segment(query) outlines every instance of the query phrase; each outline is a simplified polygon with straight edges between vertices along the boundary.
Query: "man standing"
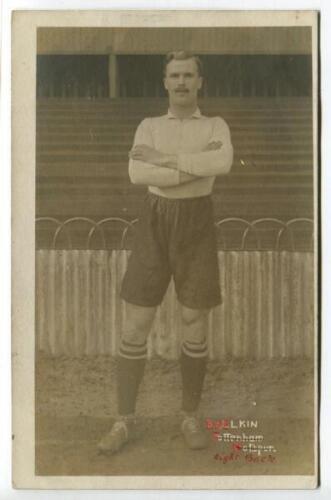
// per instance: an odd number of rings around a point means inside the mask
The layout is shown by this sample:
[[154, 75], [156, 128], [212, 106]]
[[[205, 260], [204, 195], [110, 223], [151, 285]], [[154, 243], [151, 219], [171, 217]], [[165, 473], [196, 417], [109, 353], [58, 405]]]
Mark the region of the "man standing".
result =
[[129, 174], [132, 183], [148, 186], [148, 191], [137, 226], [134, 244], [122, 285], [121, 296], [127, 303], [127, 322], [122, 334], [119, 352], [117, 377], [119, 418], [110, 431], [99, 443], [99, 450], [106, 452], [118, 451], [134, 435], [135, 419], [135, 406], [139, 385], [143, 376], [147, 352], [147, 340], [157, 308], [161, 303], [173, 276], [177, 297], [182, 306], [182, 346], [180, 364], [182, 379], [182, 402], [183, 418], [181, 429], [186, 443], [192, 450], [207, 447], [206, 436], [197, 414], [206, 368], [207, 355], [206, 330], [207, 313], [221, 302], [217, 251], [211, 194], [215, 176], [227, 174], [230, 170], [233, 159], [233, 150], [228, 126], [221, 117], [208, 118], [202, 115], [197, 105], [198, 92], [202, 85], [202, 66], [199, 58], [184, 51], [170, 53], [166, 56], [164, 68], [164, 84], [169, 96], [169, 109], [167, 114], [159, 117], [144, 119], [137, 128], [133, 147], [129, 154]]

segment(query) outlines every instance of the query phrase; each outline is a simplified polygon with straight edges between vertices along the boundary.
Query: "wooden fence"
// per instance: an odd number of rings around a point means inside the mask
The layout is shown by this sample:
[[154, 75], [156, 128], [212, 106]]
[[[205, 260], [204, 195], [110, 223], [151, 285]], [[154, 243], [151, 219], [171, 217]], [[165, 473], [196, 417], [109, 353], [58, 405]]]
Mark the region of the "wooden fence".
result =
[[[249, 222], [243, 219], [230, 218], [221, 220], [215, 224], [219, 243], [220, 284], [223, 302], [209, 314], [207, 333], [210, 359], [221, 359], [242, 357], [260, 359], [313, 357], [314, 344], [314, 284], [313, 221], [305, 218], [294, 219], [286, 222], [275, 219], [265, 218]], [[67, 355], [74, 356], [107, 354], [116, 355], [120, 336], [125, 322], [126, 306], [118, 295], [130, 252], [131, 233], [135, 230], [135, 221], [113, 218], [96, 221], [82, 217], [75, 217], [61, 222], [51, 218], [38, 218], [36, 228], [46, 222], [53, 224], [53, 237], [46, 248], [39, 248], [36, 252], [36, 328], [37, 348], [51, 355]], [[149, 358], [156, 354], [173, 360], [178, 357], [181, 342], [180, 305], [177, 301], [173, 282], [171, 282], [165, 298], [157, 313], [148, 345]], [[75, 249], [73, 238], [75, 224], [86, 223], [83, 249]], [[120, 231], [116, 232], [119, 242], [114, 250], [111, 246], [113, 239], [107, 241], [107, 227], [119, 224]], [[233, 237], [234, 226], [239, 230], [239, 237]], [[99, 238], [95, 248], [95, 235]], [[65, 237], [61, 245], [61, 235]]]
[[[309, 252], [267, 251], [219, 251], [220, 278], [223, 303], [210, 313], [208, 321], [208, 341], [210, 358], [222, 360], [231, 357], [266, 359], [296, 357], [311, 357], [313, 353], [314, 311], [313, 303], [314, 275], [313, 254]], [[125, 317], [125, 302], [119, 298], [119, 288], [127, 262], [129, 250], [38, 250], [36, 254], [36, 320], [37, 348], [51, 355], [69, 355], [74, 356], [116, 353]], [[157, 314], [148, 346], [150, 357], [155, 353], [170, 359], [177, 359], [180, 347], [180, 306], [176, 299], [173, 283], [171, 282], [164, 301]]]
[[[209, 314], [207, 332], [210, 358], [220, 360], [232, 357], [240, 357], [260, 359], [312, 357], [314, 346], [314, 254], [311, 246], [313, 231], [312, 221], [308, 219], [295, 219], [285, 223], [275, 219], [261, 219], [251, 222], [241, 219], [231, 218], [216, 222], [219, 244], [220, 281], [223, 303]], [[125, 322], [126, 306], [118, 294], [130, 251], [130, 231], [134, 231], [134, 223], [116, 218], [112, 218], [96, 222], [85, 218], [76, 218], [61, 222], [51, 219], [54, 225], [54, 235], [50, 247], [36, 250], [36, 320], [37, 348], [51, 355], [67, 355], [74, 356], [105, 354], [116, 355], [121, 331]], [[173, 282], [171, 282], [164, 301], [157, 313], [148, 347], [149, 357], [155, 353], [170, 359], [176, 359], [179, 353], [181, 341], [180, 306], [176, 298]], [[73, 248], [70, 237], [73, 224], [88, 221], [84, 249]], [[120, 242], [116, 250], [110, 249], [106, 238], [105, 223], [121, 223]], [[267, 237], [268, 246], [263, 245], [263, 233], [260, 229], [266, 226], [274, 229], [273, 238]], [[224, 229], [234, 224], [240, 224], [240, 237], [236, 239]], [[57, 245], [62, 232], [66, 237], [66, 248]], [[95, 235], [99, 236], [102, 245], [95, 249], [92, 241]], [[43, 223], [46, 219], [40, 218], [37, 225]], [[307, 236], [302, 240], [305, 225]]]

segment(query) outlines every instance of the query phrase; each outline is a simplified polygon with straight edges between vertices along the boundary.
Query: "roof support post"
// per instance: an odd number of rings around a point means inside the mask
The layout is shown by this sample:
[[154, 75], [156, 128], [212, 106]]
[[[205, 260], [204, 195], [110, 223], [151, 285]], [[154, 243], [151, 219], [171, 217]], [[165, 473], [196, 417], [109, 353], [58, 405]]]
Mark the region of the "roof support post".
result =
[[117, 98], [119, 95], [119, 80], [117, 58], [116, 54], [112, 52], [110, 52], [108, 58], [108, 66], [109, 88], [109, 97], [112, 98]]

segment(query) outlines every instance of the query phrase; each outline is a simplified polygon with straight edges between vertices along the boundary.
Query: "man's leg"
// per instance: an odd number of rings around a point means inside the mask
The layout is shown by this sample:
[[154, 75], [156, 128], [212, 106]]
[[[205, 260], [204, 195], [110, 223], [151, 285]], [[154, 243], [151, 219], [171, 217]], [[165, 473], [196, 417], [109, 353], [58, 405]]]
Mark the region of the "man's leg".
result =
[[206, 329], [207, 331], [207, 316], [208, 310], [191, 309], [183, 306], [182, 311], [182, 326], [183, 336], [182, 349], [180, 363], [182, 378], [182, 409], [184, 413], [184, 419], [182, 423], [182, 431], [187, 445], [192, 449], [198, 449], [205, 448], [208, 443], [206, 434], [197, 415], [197, 412], [201, 397], [206, 370], [207, 356]]
[[183, 339], [181, 357], [181, 369], [183, 385], [183, 394], [182, 407], [185, 412], [189, 413], [197, 410], [200, 402], [206, 369], [207, 353], [206, 333], [207, 329], [207, 318], [208, 310], [191, 309], [184, 306], [182, 308], [182, 334]]
[[147, 354], [147, 340], [155, 315], [156, 307], [143, 307], [127, 303], [126, 307], [127, 313], [127, 318], [122, 335], [118, 357], [117, 378], [118, 409], [119, 415], [124, 416], [130, 415], [134, 413], [139, 386], [143, 376]]
[[156, 307], [143, 307], [127, 303], [127, 317], [125, 326], [122, 334], [117, 363], [117, 386], [118, 408], [119, 417], [108, 434], [103, 437], [98, 446], [99, 450], [103, 452], [113, 453], [121, 449], [134, 435], [135, 420], [134, 415], [139, 386], [143, 376], [147, 354], [147, 340], [156, 311]]

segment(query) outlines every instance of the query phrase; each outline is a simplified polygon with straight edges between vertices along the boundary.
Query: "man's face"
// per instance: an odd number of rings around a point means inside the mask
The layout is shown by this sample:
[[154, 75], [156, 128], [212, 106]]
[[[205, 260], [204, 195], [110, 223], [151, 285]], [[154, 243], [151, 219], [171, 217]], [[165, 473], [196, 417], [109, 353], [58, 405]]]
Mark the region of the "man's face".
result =
[[202, 77], [199, 75], [197, 65], [194, 59], [190, 58], [191, 59], [179, 60], [174, 59], [169, 62], [166, 68], [166, 75], [164, 79], [164, 84], [167, 91], [168, 91], [170, 103], [183, 106], [189, 106], [197, 103], [197, 94], [202, 85]]

